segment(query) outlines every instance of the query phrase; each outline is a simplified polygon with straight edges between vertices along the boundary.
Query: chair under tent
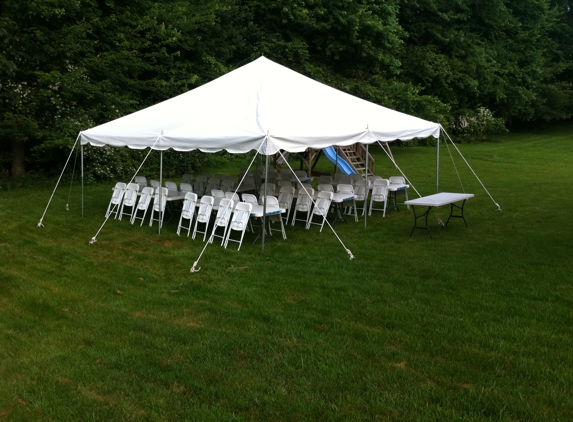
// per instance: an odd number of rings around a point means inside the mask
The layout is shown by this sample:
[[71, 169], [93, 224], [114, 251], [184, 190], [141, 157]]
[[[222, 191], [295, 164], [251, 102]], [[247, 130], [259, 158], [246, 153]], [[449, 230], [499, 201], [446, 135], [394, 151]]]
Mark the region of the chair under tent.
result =
[[[212, 243], [215, 237], [221, 238], [221, 245], [223, 245], [227, 232], [228, 225], [232, 215], [234, 204], [232, 200], [227, 198], [223, 198], [220, 202], [214, 222], [211, 235], [209, 239], [210, 243]], [[216, 233], [218, 228], [223, 228], [223, 235], [217, 235]]]
[[115, 214], [115, 218], [117, 218], [123, 199], [125, 192], [126, 187], [126, 183], [121, 182], [117, 182], [112, 191], [112, 196], [109, 203], [105, 216], [107, 219], [111, 214]]
[[[163, 187], [155, 191], [153, 199], [153, 203], [149, 225], [151, 227], [156, 220], [161, 228], [163, 224], [163, 220], [167, 203], [168, 192], [168, 188]], [[157, 218], [154, 217], [156, 211], [158, 214]]]
[[[206, 196], [201, 197], [199, 208], [196, 213], [196, 217], [192, 239], [195, 239], [197, 233], [204, 234], [203, 242], [205, 241], [208, 230], [209, 223], [212, 211], [214, 200], [215, 199], [211, 196], [204, 195]], [[205, 226], [204, 231], [199, 230], [199, 224], [204, 224]]]
[[[186, 192], [184, 202], [183, 204], [180, 218], [177, 230], [177, 235], [181, 235], [180, 234], [181, 229], [187, 229], [188, 232], [187, 237], [189, 237], [191, 231], [192, 225], [192, 221], [194, 216], [197, 203], [197, 195], [192, 192]], [[188, 220], [188, 226], [184, 226], [184, 220]]]
[[[252, 208], [252, 204], [247, 202], [240, 202], [236, 204], [234, 212], [231, 220], [229, 226], [226, 237], [224, 243], [225, 250], [230, 241], [239, 243], [237, 251], [239, 251], [243, 241], [244, 235], [249, 223], [250, 215]], [[231, 235], [232, 231], [240, 232], [240, 238], [237, 240], [231, 239]]]
[[[138, 196], [140, 185], [136, 183], [129, 183], [126, 188], [121, 207], [120, 212], [118, 216], [118, 220], [121, 220], [123, 215], [128, 215], [131, 222], [137, 204]], [[130, 207], [130, 212], [124, 212], [124, 207]]]
[[[325, 222], [332, 202], [333, 192], [329, 191], [319, 191], [315, 205], [312, 210], [307, 221], [306, 229], [309, 229], [312, 224], [320, 225], [320, 233], [322, 230]], [[320, 221], [316, 223], [312, 221], [314, 216], [320, 216]]]
[[[140, 226], [142, 226], [149, 207], [152, 201], [154, 193], [154, 187], [145, 187], [142, 191], [137, 205], [131, 218], [131, 224], [133, 225], [136, 220], [138, 219], [142, 220]], [[137, 213], [141, 210], [143, 213], [142, 217], [137, 217]]]

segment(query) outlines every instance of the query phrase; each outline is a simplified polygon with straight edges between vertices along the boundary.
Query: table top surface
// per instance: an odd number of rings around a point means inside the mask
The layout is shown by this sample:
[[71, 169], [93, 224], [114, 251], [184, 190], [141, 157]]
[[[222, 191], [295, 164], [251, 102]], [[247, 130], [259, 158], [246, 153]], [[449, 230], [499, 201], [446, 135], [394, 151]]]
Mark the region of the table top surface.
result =
[[392, 191], [403, 190], [409, 188], [409, 185], [407, 184], [395, 183], [391, 183], [389, 184], [388, 185], [388, 190]]
[[407, 205], [434, 206], [438, 206], [445, 205], [464, 200], [474, 197], [474, 194], [464, 193], [456, 193], [442, 192], [435, 194], [431, 195], [410, 200], [403, 202]]
[[342, 202], [355, 199], [356, 196], [352, 194], [346, 193], [334, 193], [332, 198], [332, 202]]
[[[267, 204], [266, 211], [266, 215], [282, 214], [282, 213], [286, 212], [286, 209], [274, 206], [268, 205]], [[250, 215], [254, 217], [262, 217], [263, 215], [263, 206], [254, 204], [253, 203], [251, 213]]]

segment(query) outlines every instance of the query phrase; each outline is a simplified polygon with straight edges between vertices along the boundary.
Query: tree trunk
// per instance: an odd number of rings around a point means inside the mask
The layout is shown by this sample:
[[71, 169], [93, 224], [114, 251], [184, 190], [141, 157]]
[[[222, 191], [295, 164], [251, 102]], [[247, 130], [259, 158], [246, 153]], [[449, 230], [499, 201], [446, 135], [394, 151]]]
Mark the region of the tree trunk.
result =
[[22, 177], [26, 175], [25, 166], [25, 146], [24, 142], [14, 141], [12, 143], [12, 158], [11, 175], [13, 179], [17, 179]]

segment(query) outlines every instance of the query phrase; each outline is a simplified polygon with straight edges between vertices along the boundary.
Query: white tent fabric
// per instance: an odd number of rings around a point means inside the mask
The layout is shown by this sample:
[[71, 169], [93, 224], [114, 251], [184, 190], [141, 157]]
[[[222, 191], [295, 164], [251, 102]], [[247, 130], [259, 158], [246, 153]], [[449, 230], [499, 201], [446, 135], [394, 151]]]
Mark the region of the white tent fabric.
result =
[[440, 125], [380, 106], [322, 84], [263, 57], [261, 57], [202, 86], [155, 105], [80, 133], [82, 145], [129, 147], [136, 149], [152, 148], [158, 150], [190, 151], [198, 149], [204, 152], [216, 152], [224, 149], [232, 153], [242, 153], [259, 149], [263, 141], [268, 139], [260, 153], [271, 155], [282, 149], [291, 152], [300, 152], [309, 148], [320, 149], [333, 145], [343, 146], [358, 143], [372, 143], [377, 141], [410, 140], [414, 138], [439, 137]]

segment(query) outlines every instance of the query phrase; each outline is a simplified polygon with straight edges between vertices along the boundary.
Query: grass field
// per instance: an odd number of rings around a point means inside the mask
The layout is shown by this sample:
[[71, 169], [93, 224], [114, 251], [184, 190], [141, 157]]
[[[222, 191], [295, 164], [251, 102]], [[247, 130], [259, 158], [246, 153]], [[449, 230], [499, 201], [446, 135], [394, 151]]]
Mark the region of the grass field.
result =
[[[153, 228], [132, 226], [126, 221], [109, 220], [92, 246], [87, 245], [102, 223], [113, 183], [87, 186], [85, 218], [81, 219], [79, 188], [74, 185], [69, 213], [65, 211], [69, 185], [59, 189], [44, 220], [45, 228], [36, 227], [54, 186], [0, 191], [0, 419], [56, 421], [99, 420], [231, 421], [266, 420], [406, 421], [483, 420], [573, 420], [573, 347], [572, 208], [573, 125], [563, 125], [525, 133], [513, 133], [493, 142], [459, 147], [503, 210], [496, 213], [496, 207], [466, 167], [456, 160], [465, 191], [477, 195], [466, 204], [467, 229], [459, 219], [442, 228], [436, 218], [447, 218], [448, 208], [433, 209], [430, 219], [434, 240], [421, 231], [409, 237], [414, 215], [405, 209], [372, 215], [365, 230], [363, 222], [334, 225], [337, 233], [356, 257], [352, 262], [331, 231], [288, 226], [288, 241], [268, 242], [263, 255], [250, 234], [238, 253], [234, 244], [225, 250], [216, 243], [206, 249], [195, 275], [188, 272], [205, 244], [175, 235], [177, 216], [166, 223], [162, 236]], [[423, 196], [435, 192], [435, 147], [406, 147], [393, 149], [397, 162]], [[446, 149], [442, 148], [441, 191], [462, 191]], [[395, 172], [378, 149], [377, 173], [387, 176]], [[319, 166], [326, 171], [332, 166], [325, 161]]]

